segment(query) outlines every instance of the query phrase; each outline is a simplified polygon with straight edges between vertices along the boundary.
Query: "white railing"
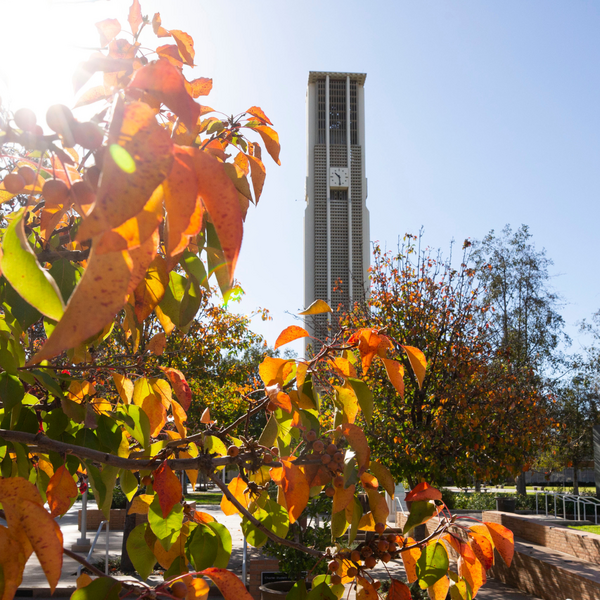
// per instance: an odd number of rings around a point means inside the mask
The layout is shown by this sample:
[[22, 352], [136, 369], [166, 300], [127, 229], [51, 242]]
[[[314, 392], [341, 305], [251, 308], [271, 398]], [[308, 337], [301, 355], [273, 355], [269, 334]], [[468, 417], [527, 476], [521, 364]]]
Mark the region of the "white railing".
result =
[[[594, 512], [594, 521], [597, 526], [598, 522], [598, 510], [600, 507], [600, 500], [592, 497], [556, 492], [540, 491], [536, 491], [536, 514], [540, 513], [539, 500], [540, 493], [544, 496], [545, 512], [546, 516], [549, 516], [548, 501], [549, 497], [553, 498], [554, 510], [554, 517], [558, 519], [557, 507], [562, 501], [562, 515], [565, 520], [567, 518], [566, 507], [567, 503], [573, 502], [573, 514], [580, 520], [587, 520], [587, 508], [593, 508]], [[582, 518], [582, 507], [583, 509], [583, 519]]]

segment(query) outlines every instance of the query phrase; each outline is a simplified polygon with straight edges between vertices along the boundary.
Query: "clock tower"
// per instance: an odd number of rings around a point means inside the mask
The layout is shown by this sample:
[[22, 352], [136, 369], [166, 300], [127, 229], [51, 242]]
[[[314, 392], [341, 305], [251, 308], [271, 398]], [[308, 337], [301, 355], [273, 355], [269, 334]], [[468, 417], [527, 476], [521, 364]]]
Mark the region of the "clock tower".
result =
[[[336, 312], [340, 305], [348, 309], [354, 302], [364, 300], [368, 289], [368, 270], [370, 256], [369, 233], [369, 214], [366, 207], [367, 183], [365, 173], [364, 132], [364, 85], [367, 74], [332, 72], [310, 72], [307, 93], [307, 122], [308, 140], [307, 155], [306, 206], [304, 224], [305, 280], [305, 306], [307, 307], [317, 299], [325, 300], [334, 310], [333, 314], [306, 317], [306, 326], [310, 334], [324, 341], [336, 328], [337, 321]], [[315, 350], [320, 345], [309, 340]]]

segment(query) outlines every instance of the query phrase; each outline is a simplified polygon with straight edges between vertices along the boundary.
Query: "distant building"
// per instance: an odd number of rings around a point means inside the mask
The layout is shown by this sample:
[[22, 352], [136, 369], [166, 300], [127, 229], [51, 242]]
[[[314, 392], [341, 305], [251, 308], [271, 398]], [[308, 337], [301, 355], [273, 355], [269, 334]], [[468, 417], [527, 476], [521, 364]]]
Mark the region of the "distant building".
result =
[[[325, 300], [335, 310], [341, 304], [345, 307], [364, 299], [368, 283], [367, 271], [370, 257], [369, 232], [369, 213], [366, 207], [367, 183], [365, 172], [365, 132], [364, 87], [366, 73], [310, 72], [307, 93], [307, 121], [308, 139], [307, 156], [306, 205], [304, 225], [305, 241], [305, 307], [317, 299]], [[306, 318], [307, 329], [319, 339], [325, 339], [330, 326], [335, 328], [335, 314]]]

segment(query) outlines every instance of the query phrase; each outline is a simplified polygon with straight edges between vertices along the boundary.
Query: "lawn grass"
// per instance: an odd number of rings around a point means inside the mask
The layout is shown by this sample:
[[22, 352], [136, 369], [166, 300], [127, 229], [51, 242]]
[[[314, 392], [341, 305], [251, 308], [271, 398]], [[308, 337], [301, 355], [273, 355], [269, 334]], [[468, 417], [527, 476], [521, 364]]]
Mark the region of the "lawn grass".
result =
[[206, 492], [193, 492], [185, 495], [185, 500], [189, 502], [195, 502], [199, 505], [220, 505], [222, 498], [222, 493]]
[[569, 526], [569, 528], [575, 529], [577, 530], [584, 531], [600, 535], [600, 525], [586, 525], [582, 526]]

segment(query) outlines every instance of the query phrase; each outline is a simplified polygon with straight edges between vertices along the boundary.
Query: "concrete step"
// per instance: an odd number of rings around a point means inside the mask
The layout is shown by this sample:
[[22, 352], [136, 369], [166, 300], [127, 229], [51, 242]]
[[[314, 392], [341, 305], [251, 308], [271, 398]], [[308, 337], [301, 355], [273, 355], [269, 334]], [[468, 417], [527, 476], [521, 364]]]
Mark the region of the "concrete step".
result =
[[497, 555], [496, 562], [489, 573], [492, 577], [512, 587], [546, 600], [598, 600], [600, 596], [600, 566], [574, 556], [536, 544], [520, 538], [515, 538], [515, 556], [509, 569]]

